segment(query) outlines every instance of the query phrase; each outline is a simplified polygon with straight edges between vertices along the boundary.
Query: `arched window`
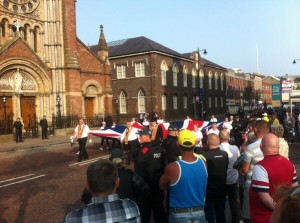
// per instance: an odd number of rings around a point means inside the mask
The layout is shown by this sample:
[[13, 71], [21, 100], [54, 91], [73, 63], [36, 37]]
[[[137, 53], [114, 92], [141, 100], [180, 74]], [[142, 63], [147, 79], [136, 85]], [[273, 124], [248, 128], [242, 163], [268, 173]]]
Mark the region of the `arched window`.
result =
[[167, 69], [167, 65], [165, 61], [164, 60], [161, 64], [161, 74], [162, 86], [166, 86], [167, 85], [166, 76]]
[[220, 75], [220, 89], [223, 90], [224, 88], [224, 76], [222, 72]]
[[187, 75], [188, 71], [186, 66], [184, 66], [183, 71], [183, 87], [187, 87]]
[[1, 21], [2, 34], [1, 32], [2, 37], [5, 37], [6, 36], [7, 28], [8, 20], [4, 19]]
[[173, 109], [176, 110], [178, 109], [178, 99], [177, 95], [173, 95]]
[[141, 89], [138, 94], [138, 113], [144, 113], [146, 112], [145, 95], [143, 91]]
[[177, 65], [176, 62], [173, 66], [172, 73], [173, 71], [173, 86], [176, 87], [178, 86], [178, 70], [179, 70]]
[[199, 84], [200, 88], [203, 88], [204, 84], [203, 81], [204, 83], [204, 75], [203, 70], [200, 70], [200, 78], [199, 79], [200, 83]]
[[192, 71], [192, 88], [195, 88], [196, 86], [196, 71], [194, 68]]
[[188, 105], [187, 107], [187, 97], [185, 94], [183, 97], [183, 108], [186, 109], [187, 109]]
[[215, 75], [214, 79], [215, 77], [215, 90], [218, 90], [218, 74], [216, 71]]
[[211, 71], [209, 71], [209, 76], [208, 74], [209, 77], [209, 81], [208, 79], [209, 82], [208, 84], [209, 86], [210, 91], [212, 88], [212, 76], [213, 76]]
[[34, 30], [33, 34], [34, 36], [34, 51], [37, 52], [38, 50], [38, 41], [39, 27], [35, 27]]
[[163, 94], [162, 97], [162, 110], [166, 110], [166, 106], [167, 108], [166, 104], [167, 106], [166, 95]]
[[119, 104], [120, 108], [119, 109], [121, 114], [127, 113], [127, 106], [126, 95], [124, 91], [123, 90], [120, 94], [120, 100], [119, 98], [120, 103]]

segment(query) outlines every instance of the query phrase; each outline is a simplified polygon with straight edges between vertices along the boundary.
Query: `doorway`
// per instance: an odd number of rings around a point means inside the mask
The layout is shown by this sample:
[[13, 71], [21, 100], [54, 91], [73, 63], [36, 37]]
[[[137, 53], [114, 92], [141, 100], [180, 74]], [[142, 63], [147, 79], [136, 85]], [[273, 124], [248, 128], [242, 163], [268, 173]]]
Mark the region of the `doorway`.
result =
[[23, 96], [20, 101], [21, 107], [21, 114], [23, 121], [25, 130], [26, 129], [30, 126], [30, 121], [36, 112], [35, 109], [36, 111], [35, 97], [33, 96]]
[[88, 117], [93, 117], [94, 115], [94, 98], [90, 97], [86, 97], [84, 100], [85, 111], [85, 115]]

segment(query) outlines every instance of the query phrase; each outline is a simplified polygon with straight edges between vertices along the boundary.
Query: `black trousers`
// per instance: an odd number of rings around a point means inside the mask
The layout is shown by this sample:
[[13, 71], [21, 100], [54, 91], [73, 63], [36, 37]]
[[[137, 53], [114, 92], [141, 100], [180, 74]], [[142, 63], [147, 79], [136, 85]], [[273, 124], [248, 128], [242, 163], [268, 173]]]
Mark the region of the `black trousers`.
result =
[[239, 223], [240, 211], [240, 209], [238, 197], [239, 190], [238, 189], [238, 182], [237, 182], [233, 184], [227, 184], [226, 186], [227, 196], [229, 201], [230, 209], [231, 211], [232, 223]]
[[42, 139], [47, 139], [48, 135], [47, 137], [47, 127], [42, 127]]
[[151, 215], [153, 211], [153, 217], [156, 223], [168, 223], [168, 218], [166, 214], [164, 205], [163, 204], [163, 198], [161, 198], [161, 195], [154, 195], [152, 194], [151, 198], [147, 199], [148, 200], [137, 201], [137, 204], [139, 208], [141, 216], [141, 222], [144, 223], [150, 223]]
[[77, 161], [79, 162], [82, 161], [82, 158], [87, 159], [88, 159], [88, 155], [86, 151], [86, 149], [87, 137], [83, 137], [85, 138], [78, 138], [79, 149], [79, 153]]
[[212, 198], [206, 198], [205, 205], [205, 216], [208, 223], [226, 223], [225, 207], [226, 199], [226, 195]]
[[129, 150], [129, 154], [127, 160], [128, 158], [128, 162], [133, 161], [135, 160], [137, 153], [138, 144], [138, 140], [131, 140], [133, 141], [128, 141], [128, 144], [124, 144], [125, 149]]
[[21, 130], [17, 129], [16, 130], [16, 143], [24, 141], [22, 139], [22, 128]]

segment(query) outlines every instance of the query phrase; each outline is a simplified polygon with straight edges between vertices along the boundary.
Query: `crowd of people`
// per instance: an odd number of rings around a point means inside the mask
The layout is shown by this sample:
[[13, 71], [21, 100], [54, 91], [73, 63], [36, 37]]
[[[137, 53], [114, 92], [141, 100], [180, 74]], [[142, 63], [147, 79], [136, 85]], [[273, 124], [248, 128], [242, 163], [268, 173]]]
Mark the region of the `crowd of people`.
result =
[[[288, 158], [289, 145], [284, 138], [284, 125], [289, 123], [291, 116], [287, 113], [288, 118], [284, 116], [282, 120], [278, 119], [277, 113], [270, 112], [259, 117], [245, 113], [243, 118], [239, 116], [226, 118], [220, 127], [215, 117], [211, 128], [203, 132], [199, 126], [195, 123], [193, 131], [185, 129], [181, 130], [174, 124], [169, 125], [167, 138], [163, 138], [163, 133], [156, 116], [149, 118], [149, 126], [139, 130], [132, 127], [132, 122], [128, 122], [120, 140], [121, 147], [112, 150], [109, 160], [100, 160], [90, 165], [87, 171], [87, 188], [83, 191], [82, 200], [88, 204], [85, 208], [69, 212], [63, 222], [150, 222], [152, 215], [155, 222], [161, 223], [192, 222], [226, 222], [225, 204], [228, 197], [232, 223], [241, 222], [253, 222], [262, 223], [266, 222], [279, 223], [300, 222], [300, 213], [294, 210], [300, 209], [300, 192], [295, 167]], [[89, 135], [84, 133], [88, 128], [81, 119], [72, 137], [84, 138], [80, 144], [78, 162], [87, 157], [85, 145]]]

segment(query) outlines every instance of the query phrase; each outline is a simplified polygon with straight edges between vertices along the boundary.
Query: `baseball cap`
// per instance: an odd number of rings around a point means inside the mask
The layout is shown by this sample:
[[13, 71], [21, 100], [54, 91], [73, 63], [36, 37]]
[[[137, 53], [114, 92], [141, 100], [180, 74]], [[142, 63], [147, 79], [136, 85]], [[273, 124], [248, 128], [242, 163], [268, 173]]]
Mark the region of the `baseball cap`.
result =
[[181, 131], [180, 131], [178, 135], [178, 144], [183, 147], [187, 148], [191, 148], [195, 146], [196, 141], [194, 133], [191, 131], [186, 129]]
[[140, 130], [138, 130], [137, 134], [141, 136], [142, 135], [151, 135], [152, 133], [152, 131], [148, 128], [144, 128]]
[[111, 160], [111, 161], [115, 158], [119, 158], [123, 160], [124, 160], [125, 156], [124, 158], [124, 154], [122, 150], [117, 148], [113, 150], [112, 151], [110, 155], [109, 160]]
[[178, 131], [179, 130], [177, 126], [174, 124], [170, 124], [168, 128], [168, 131]]

